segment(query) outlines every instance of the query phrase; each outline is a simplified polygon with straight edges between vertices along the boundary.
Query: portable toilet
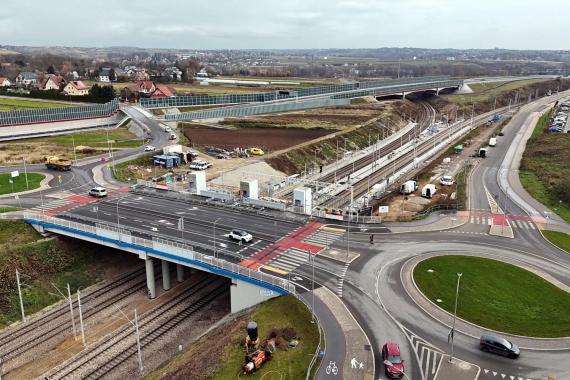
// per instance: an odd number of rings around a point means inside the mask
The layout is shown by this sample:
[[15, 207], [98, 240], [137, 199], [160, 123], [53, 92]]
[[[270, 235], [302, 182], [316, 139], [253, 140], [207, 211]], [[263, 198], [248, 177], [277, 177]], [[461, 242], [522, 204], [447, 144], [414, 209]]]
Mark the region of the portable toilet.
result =
[[428, 198], [432, 198], [432, 197], [436, 192], [437, 190], [434, 184], [427, 184], [423, 187], [422, 192], [422, 197]]

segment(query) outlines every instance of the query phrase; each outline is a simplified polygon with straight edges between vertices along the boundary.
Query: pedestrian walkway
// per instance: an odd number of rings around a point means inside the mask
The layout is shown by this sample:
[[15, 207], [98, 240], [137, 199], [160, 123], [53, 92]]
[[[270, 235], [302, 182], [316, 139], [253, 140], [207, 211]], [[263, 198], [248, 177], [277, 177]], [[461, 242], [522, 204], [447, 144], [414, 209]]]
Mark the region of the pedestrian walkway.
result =
[[[312, 221], [294, 230], [283, 238], [242, 260], [239, 264], [252, 269], [258, 269], [263, 268], [263, 270], [279, 274], [285, 276], [293, 270], [307, 261], [310, 254], [315, 255], [322, 251], [325, 247], [303, 241], [324, 225], [323, 224]], [[308, 258], [303, 262], [303, 257]]]
[[[536, 230], [535, 218], [523, 215], [513, 215], [505, 214], [504, 216], [510, 223], [511, 227], [524, 229], [531, 230]], [[491, 213], [485, 212], [469, 212], [469, 224], [474, 224], [492, 226], [495, 215]], [[498, 224], [500, 225], [500, 221]]]
[[96, 201], [96, 198], [87, 196], [77, 195], [69, 191], [62, 191], [48, 196], [55, 199], [31, 208], [31, 211], [36, 211], [47, 215], [52, 216], [71, 210], [84, 204]]
[[303, 240], [303, 241], [327, 247], [344, 236], [346, 230], [343, 228], [332, 227], [324, 226]]

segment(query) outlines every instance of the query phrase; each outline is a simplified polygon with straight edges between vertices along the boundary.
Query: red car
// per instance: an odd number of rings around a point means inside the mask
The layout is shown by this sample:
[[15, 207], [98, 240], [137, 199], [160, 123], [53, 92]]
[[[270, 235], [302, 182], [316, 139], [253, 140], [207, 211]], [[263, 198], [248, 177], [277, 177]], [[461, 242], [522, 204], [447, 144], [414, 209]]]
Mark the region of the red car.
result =
[[394, 379], [399, 379], [403, 378], [404, 372], [404, 360], [401, 359], [399, 346], [392, 342], [388, 341], [382, 348], [382, 357], [385, 369], [385, 372], [388, 377]]

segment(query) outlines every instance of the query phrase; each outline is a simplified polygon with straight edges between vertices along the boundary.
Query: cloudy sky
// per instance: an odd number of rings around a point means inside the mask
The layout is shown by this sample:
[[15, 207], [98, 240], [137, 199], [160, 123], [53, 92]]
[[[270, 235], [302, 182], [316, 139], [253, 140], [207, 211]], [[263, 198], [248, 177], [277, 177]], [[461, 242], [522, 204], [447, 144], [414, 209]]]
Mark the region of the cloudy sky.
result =
[[232, 48], [349, 48], [365, 47], [490, 48], [496, 47], [520, 49], [570, 49], [569, 9], [567, 0], [287, 0], [137, 0], [133, 1], [39, 0], [3, 0], [0, 9], [0, 45], [124, 46], [209, 49]]

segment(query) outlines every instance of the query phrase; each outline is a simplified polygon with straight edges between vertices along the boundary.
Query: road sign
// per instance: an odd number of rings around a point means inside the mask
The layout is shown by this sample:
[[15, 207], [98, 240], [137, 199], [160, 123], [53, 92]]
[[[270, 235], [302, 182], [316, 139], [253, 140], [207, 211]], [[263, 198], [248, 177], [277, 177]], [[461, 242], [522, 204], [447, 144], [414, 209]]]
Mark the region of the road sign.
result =
[[16, 170], [11, 172], [11, 176], [12, 178], [17, 177], [19, 176], [19, 172], [20, 171]]
[[388, 213], [389, 211], [389, 206], [379, 206], [378, 212], [381, 213]]

